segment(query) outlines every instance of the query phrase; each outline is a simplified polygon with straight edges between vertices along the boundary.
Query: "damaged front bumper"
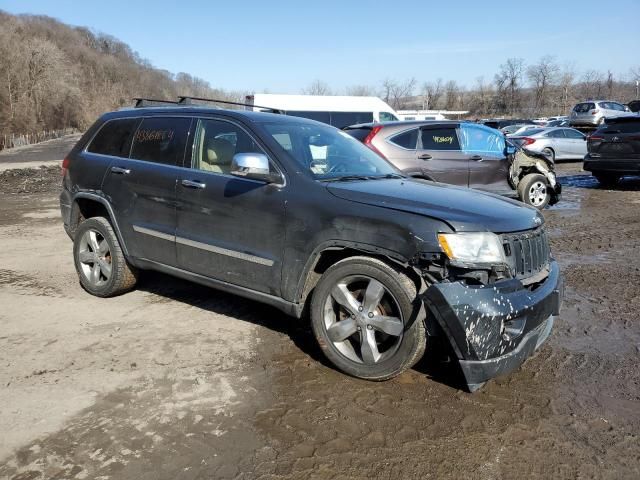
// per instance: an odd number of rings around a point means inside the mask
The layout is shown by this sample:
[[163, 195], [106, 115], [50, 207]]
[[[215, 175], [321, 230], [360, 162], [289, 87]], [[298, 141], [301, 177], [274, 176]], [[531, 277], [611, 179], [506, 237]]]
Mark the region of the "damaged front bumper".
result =
[[559, 314], [563, 295], [563, 280], [556, 262], [552, 260], [547, 278], [532, 289], [527, 288], [518, 280], [506, 280], [483, 286], [468, 286], [460, 282], [434, 284], [422, 294], [423, 301], [447, 337], [456, 353], [470, 391], [475, 391], [491, 378], [508, 373], [519, 367], [547, 338], [553, 326], [553, 317]]

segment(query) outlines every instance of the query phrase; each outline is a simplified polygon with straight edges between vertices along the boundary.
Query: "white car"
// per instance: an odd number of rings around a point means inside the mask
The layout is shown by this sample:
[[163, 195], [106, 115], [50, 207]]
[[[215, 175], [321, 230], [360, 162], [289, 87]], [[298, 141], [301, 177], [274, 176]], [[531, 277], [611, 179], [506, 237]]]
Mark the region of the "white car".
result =
[[579, 159], [583, 159], [587, 153], [587, 144], [585, 135], [578, 131], [572, 128], [542, 128], [538, 127], [518, 136], [513, 136], [509, 137], [512, 142], [523, 148], [544, 154], [553, 161], [558, 160]]

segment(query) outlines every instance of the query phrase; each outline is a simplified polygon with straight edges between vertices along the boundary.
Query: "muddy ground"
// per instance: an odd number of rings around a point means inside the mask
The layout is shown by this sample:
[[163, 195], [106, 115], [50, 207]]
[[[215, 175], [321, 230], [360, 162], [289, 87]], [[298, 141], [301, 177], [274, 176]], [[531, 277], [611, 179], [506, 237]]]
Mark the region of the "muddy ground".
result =
[[555, 254], [568, 282], [564, 309], [547, 344], [516, 373], [489, 383], [475, 395], [464, 392], [458, 368], [428, 354], [415, 368], [384, 384], [360, 381], [342, 375], [325, 363], [306, 324], [259, 304], [157, 274], [145, 274], [137, 291], [107, 301], [89, 296], [79, 287], [71, 259], [71, 244], [62, 229], [57, 208], [56, 169], [0, 174], [0, 478], [202, 479], [215, 478], [270, 479], [371, 478], [375, 479], [472, 478], [640, 478], [640, 217], [640, 179], [628, 179], [616, 190], [603, 190], [574, 162], [558, 165], [565, 193], [563, 202], [545, 212]]

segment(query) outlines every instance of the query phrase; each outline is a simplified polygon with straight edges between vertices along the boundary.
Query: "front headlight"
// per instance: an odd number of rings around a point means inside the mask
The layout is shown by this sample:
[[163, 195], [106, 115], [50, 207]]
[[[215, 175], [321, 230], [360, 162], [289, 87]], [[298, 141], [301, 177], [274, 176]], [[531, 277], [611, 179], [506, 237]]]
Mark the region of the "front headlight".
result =
[[438, 240], [441, 247], [450, 260], [452, 264], [466, 265], [489, 264], [493, 265], [505, 263], [504, 250], [501, 242], [499, 238], [496, 234], [488, 232], [476, 232], [468, 233], [438, 234]]

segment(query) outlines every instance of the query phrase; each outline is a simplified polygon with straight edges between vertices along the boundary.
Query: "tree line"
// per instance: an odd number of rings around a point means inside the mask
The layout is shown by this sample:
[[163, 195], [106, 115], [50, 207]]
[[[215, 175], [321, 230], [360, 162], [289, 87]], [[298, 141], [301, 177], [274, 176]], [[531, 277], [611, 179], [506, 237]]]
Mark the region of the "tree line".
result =
[[[213, 88], [207, 81], [185, 73], [174, 74], [154, 67], [123, 42], [109, 35], [94, 32], [84, 27], [69, 26], [49, 17], [28, 15], [13, 15], [0, 11], [0, 134], [29, 134], [72, 127], [83, 130], [102, 113], [132, 104], [132, 97], [141, 96], [163, 99], [175, 99], [179, 94], [236, 101], [243, 100], [245, 93]], [[466, 110], [474, 117], [497, 116], [531, 116], [566, 113], [575, 102], [591, 98], [604, 98], [626, 102], [636, 97], [635, 81], [640, 79], [640, 66], [623, 78], [610, 73], [592, 70], [580, 72], [570, 65], [561, 65], [554, 56], [544, 56], [536, 63], [527, 66], [522, 58], [509, 58], [499, 68], [493, 79], [478, 78], [473, 86], [466, 87], [453, 80], [439, 79], [421, 84], [415, 78], [399, 81], [388, 79], [378, 86], [355, 85], [338, 92], [322, 81], [316, 81], [303, 91], [309, 94], [375, 95], [380, 97], [396, 109], [408, 108]]]
[[185, 73], [176, 74], [153, 67], [123, 42], [106, 34], [95, 33], [84, 27], [73, 27], [46, 16], [13, 15], [0, 11], [0, 135], [13, 134], [27, 134], [70, 127], [82, 130], [88, 127], [101, 113], [132, 104], [132, 97], [141, 96], [163, 99], [174, 99], [179, 95], [186, 95], [233, 100], [244, 97], [244, 93], [236, 93], [213, 88], [204, 80]]
[[[342, 93], [348, 95], [379, 96], [395, 109], [463, 110], [469, 112], [469, 116], [474, 118], [503, 116], [534, 117], [545, 115], [566, 115], [576, 103], [591, 99], [606, 99], [625, 103], [638, 98], [638, 88], [635, 82], [640, 81], [640, 66], [633, 68], [625, 75], [616, 77], [611, 71], [603, 72], [595, 70], [579, 71], [573, 64], [561, 64], [555, 56], [546, 55], [528, 66], [522, 58], [509, 58], [500, 66], [492, 79], [478, 77], [472, 86], [466, 87], [453, 80], [438, 79], [420, 84], [414, 77], [401, 81], [386, 78], [380, 86], [358, 85], [346, 88]], [[309, 94], [338, 94], [325, 82], [317, 79], [302, 92]]]

